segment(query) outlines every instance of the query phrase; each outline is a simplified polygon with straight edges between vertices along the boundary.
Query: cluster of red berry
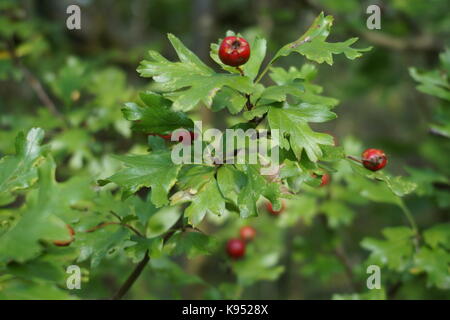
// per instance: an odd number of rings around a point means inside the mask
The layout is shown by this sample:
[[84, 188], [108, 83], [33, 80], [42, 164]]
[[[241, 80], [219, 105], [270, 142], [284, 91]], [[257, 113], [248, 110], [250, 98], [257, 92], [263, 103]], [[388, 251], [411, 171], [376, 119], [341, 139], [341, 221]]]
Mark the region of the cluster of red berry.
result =
[[256, 231], [253, 227], [249, 226], [242, 226], [239, 232], [240, 238], [233, 238], [228, 240], [226, 247], [227, 254], [234, 259], [239, 259], [245, 255], [246, 247], [247, 243], [248, 243], [254, 239], [256, 235]]

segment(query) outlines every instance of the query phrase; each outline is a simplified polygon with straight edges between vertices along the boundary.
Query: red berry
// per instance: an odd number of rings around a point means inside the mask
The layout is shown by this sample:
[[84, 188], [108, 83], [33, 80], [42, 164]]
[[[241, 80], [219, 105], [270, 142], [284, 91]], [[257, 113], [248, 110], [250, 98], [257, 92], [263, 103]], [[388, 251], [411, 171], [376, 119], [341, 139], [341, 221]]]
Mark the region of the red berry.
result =
[[285, 204], [282, 200], [282, 206], [280, 210], [274, 210], [272, 205], [271, 202], [266, 202], [266, 208], [269, 213], [276, 216], [282, 213], [285, 209]]
[[240, 230], [240, 235], [241, 239], [248, 242], [254, 239], [256, 235], [256, 231], [253, 227], [249, 226], [242, 226]]
[[377, 171], [385, 167], [387, 163], [387, 158], [385, 154], [382, 150], [370, 148], [371, 149], [366, 149], [362, 154], [362, 162], [365, 168], [366, 168], [372, 171]]
[[164, 135], [160, 134], [158, 134], [156, 135], [162, 138], [167, 141], [170, 141], [171, 139], [171, 135], [169, 134]]
[[53, 244], [57, 246], [67, 246], [74, 241], [74, 237], [75, 233], [74, 229], [69, 225], [67, 224], [66, 226], [69, 232], [70, 238], [69, 240], [57, 240], [53, 241]]
[[246, 244], [243, 240], [236, 238], [232, 238], [234, 239], [230, 239], [227, 243], [226, 249], [229, 256], [234, 259], [238, 259], [244, 256]]
[[320, 186], [324, 186], [328, 184], [329, 184], [330, 180], [331, 180], [331, 176], [329, 174], [325, 173], [326, 174], [323, 174], [321, 178], [321, 182]]
[[231, 36], [224, 38], [220, 46], [219, 51], [219, 57], [222, 62], [227, 65], [236, 67], [245, 64], [248, 60], [250, 56], [250, 47], [247, 41], [243, 38], [238, 37], [234, 36]]
[[[179, 134], [178, 141], [178, 142], [182, 142], [185, 145], [190, 145], [198, 136], [196, 132], [189, 131], [189, 133], [182, 132], [180, 136]], [[171, 136], [170, 139], [168, 140], [171, 140]]]
[[[331, 180], [331, 176], [328, 174], [326, 173], [321, 176], [321, 184], [318, 186], [321, 187], [327, 185], [330, 181]], [[314, 178], [317, 178], [317, 175], [313, 173], [311, 176]]]

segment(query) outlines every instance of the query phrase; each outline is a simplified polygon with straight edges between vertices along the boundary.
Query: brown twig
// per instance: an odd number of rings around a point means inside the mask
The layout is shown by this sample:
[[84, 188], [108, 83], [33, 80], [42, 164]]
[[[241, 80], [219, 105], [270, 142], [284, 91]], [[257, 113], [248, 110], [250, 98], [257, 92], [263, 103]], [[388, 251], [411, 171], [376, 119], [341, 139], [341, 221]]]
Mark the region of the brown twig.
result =
[[144, 255], [143, 259], [141, 260], [133, 271], [122, 286], [121, 286], [117, 292], [113, 297], [112, 300], [119, 300], [123, 298], [123, 297], [129, 290], [133, 285], [144, 269], [148, 262], [149, 262], [150, 258], [148, 250], [147, 250]]
[[[130, 275], [124, 283], [113, 297], [112, 300], [118, 300], [122, 299], [124, 295], [128, 292], [140, 275], [149, 261], [150, 260], [149, 251], [147, 250], [142, 260], [138, 264]], [[190, 225], [185, 226], [181, 225], [179, 227], [171, 229], [162, 236], [163, 240], [163, 245], [167, 243], [174, 234], [178, 231], [183, 231], [187, 228], [203, 233], [200, 229], [197, 228]]]
[[267, 112], [260, 117], [256, 117], [249, 121], [250, 123], [254, 123], [256, 128], [261, 122], [263, 122], [265, 118], [266, 118], [268, 113]]
[[85, 231], [85, 232], [89, 233], [110, 225], [120, 225], [129, 229], [135, 233], [137, 235], [141, 237], [144, 237], [144, 235], [138, 230], [132, 226], [128, 224], [125, 224], [117, 222], [104, 222]]
[[245, 75], [243, 69], [242, 71], [242, 67], [241, 69], [238, 65], [236, 68], [239, 72], [241, 75], [242, 76], [244, 76]]
[[21, 59], [17, 56], [14, 45], [9, 42], [7, 42], [8, 51], [14, 64], [21, 70], [24, 75], [25, 79], [29, 85], [35, 93], [43, 105], [54, 115], [62, 120], [64, 124], [68, 124], [67, 120], [64, 117], [58, 110], [55, 104], [45, 90], [42, 84], [36, 76], [23, 64]]
[[[147, 250], [144, 255], [143, 259], [141, 260], [127, 279], [112, 298], [112, 300], [121, 300], [126, 293], [128, 292], [140, 275], [150, 260], [149, 251]], [[170, 231], [166, 233], [163, 237], [163, 244], [166, 244], [173, 235], [178, 230], [170, 230]]]
[[346, 274], [349, 281], [350, 287], [351, 285], [352, 290], [356, 292], [358, 290], [358, 286], [356, 282], [355, 283], [354, 275], [353, 273], [351, 264], [343, 248], [342, 247], [338, 247], [334, 249], [334, 254], [338, 259], [344, 267], [345, 271]]
[[352, 156], [348, 155], [347, 158], [351, 160], [355, 161], [359, 163], [362, 163], [362, 160]]

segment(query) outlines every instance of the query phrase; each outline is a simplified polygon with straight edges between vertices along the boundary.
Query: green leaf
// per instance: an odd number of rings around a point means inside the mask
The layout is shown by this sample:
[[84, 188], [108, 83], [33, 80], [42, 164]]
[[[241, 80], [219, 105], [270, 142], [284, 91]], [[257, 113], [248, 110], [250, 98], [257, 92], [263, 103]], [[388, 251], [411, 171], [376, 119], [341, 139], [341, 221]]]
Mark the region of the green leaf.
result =
[[291, 66], [287, 71], [283, 68], [279, 67], [270, 67], [270, 78], [278, 85], [285, 85], [295, 83], [299, 78], [303, 82], [310, 82], [316, 77], [317, 73], [317, 68], [315, 65], [308, 63], [304, 63], [299, 71], [295, 66]]
[[204, 64], [193, 52], [186, 48], [182, 42], [175, 36], [174, 35], [169, 33], [168, 38], [175, 50], [181, 62], [188, 64], [192, 64], [193, 65], [200, 70], [202, 70], [207, 73], [212, 71], [209, 67]]
[[260, 167], [257, 165], [236, 165], [236, 169], [233, 165], [225, 165], [218, 170], [217, 179], [220, 190], [226, 199], [232, 203], [240, 214], [241, 218], [246, 218], [258, 215], [257, 201], [262, 197], [268, 198], [272, 203], [275, 210], [279, 210], [281, 207], [281, 203], [279, 199], [280, 195], [279, 185], [276, 183], [270, 182], [263, 177], [260, 173]]
[[279, 252], [266, 252], [263, 254], [256, 254], [248, 255], [247, 258], [236, 262], [232, 266], [232, 267], [237, 276], [239, 284], [243, 286], [249, 286], [258, 281], [264, 280], [273, 281], [277, 279], [285, 270], [284, 266], [276, 265], [279, 259]]
[[148, 224], [146, 235], [149, 238], [154, 238], [159, 236], [163, 234], [171, 228], [179, 219], [181, 215], [181, 210], [177, 207], [165, 207], [160, 210], [156, 213], [149, 219]]
[[413, 246], [412, 238], [415, 233], [410, 228], [404, 227], [393, 227], [383, 229], [383, 234], [387, 240], [381, 240], [370, 238], [364, 238], [361, 243], [362, 247], [370, 251], [371, 251], [370, 261], [386, 266], [392, 270], [401, 271], [405, 270], [408, 265], [412, 262]]
[[415, 255], [414, 260], [416, 267], [426, 272], [428, 277], [427, 285], [433, 285], [438, 288], [446, 290], [450, 289], [450, 275], [449, 271], [450, 261], [450, 253], [442, 248], [437, 248], [431, 249], [424, 247], [422, 247], [419, 252]]
[[415, 68], [410, 68], [409, 72], [412, 78], [421, 84], [417, 86], [417, 90], [422, 92], [445, 100], [450, 101], [450, 85], [448, 81], [448, 76], [440, 71], [436, 70], [425, 72], [420, 72]]
[[[353, 171], [372, 180], [385, 182], [387, 188], [383, 188], [380, 184], [367, 184], [367, 189], [371, 189], [371, 191], [364, 191], [364, 194], [370, 199], [374, 201], [384, 202], [397, 204], [401, 203], [401, 199], [396, 197], [402, 197], [416, 190], [417, 184], [404, 177], [393, 177], [383, 172], [384, 171], [373, 172], [354, 162], [353, 160], [347, 159], [351, 166]], [[373, 190], [377, 188], [377, 191]]]
[[205, 285], [205, 282], [201, 278], [196, 275], [190, 274], [188, 273], [181, 267], [176, 263], [166, 258], [163, 257], [155, 259], [151, 259], [149, 264], [153, 272], [158, 275], [158, 279], [160, 279], [165, 283], [169, 283], [173, 286], [179, 290], [181, 287], [198, 284]]
[[216, 179], [213, 178], [203, 185], [195, 196], [192, 197], [190, 206], [185, 210], [185, 214], [188, 218], [191, 224], [195, 226], [199, 224], [203, 219], [207, 213], [215, 214], [219, 216], [223, 215], [226, 211], [225, 206], [225, 200], [219, 190]]
[[340, 146], [336, 147], [336, 146], [323, 145], [321, 147], [323, 154], [321, 161], [336, 161], [340, 160], [345, 159], [345, 155], [344, 148]]
[[149, 91], [140, 94], [141, 99], [146, 105], [146, 107], [142, 107], [135, 103], [130, 102], [125, 104], [125, 106], [122, 110], [126, 119], [133, 122], [132, 130], [141, 131], [148, 133], [169, 134], [173, 131], [179, 128], [184, 128], [188, 130], [193, 130], [194, 124], [192, 120], [187, 117], [184, 113], [170, 110], [171, 102], [160, 95]]
[[328, 223], [331, 228], [336, 228], [343, 225], [349, 225], [352, 221], [355, 215], [355, 212], [341, 201], [330, 200], [322, 204], [321, 209], [327, 217]]
[[41, 250], [41, 246], [38, 240], [55, 240], [59, 239], [66, 240], [69, 236], [65, 223], [54, 214], [61, 213], [56, 204], [61, 208], [65, 201], [61, 199], [56, 200], [55, 195], [59, 195], [61, 190], [57, 190], [54, 178], [55, 167], [53, 161], [47, 160], [39, 169], [38, 173], [39, 179], [39, 189], [35, 190], [30, 194], [29, 203], [17, 224], [16, 224], [0, 237], [0, 261], [4, 261], [14, 260], [19, 262], [23, 262], [36, 256]]
[[57, 287], [55, 284], [43, 282], [36, 282], [22, 281], [14, 279], [10, 281], [2, 282], [2, 291], [0, 291], [0, 299], [3, 300], [61, 300], [76, 299], [76, 297], [69, 295], [67, 290], [63, 290]]
[[[403, 204], [402, 199], [395, 195], [388, 187], [385, 183], [378, 181], [372, 181], [364, 178], [367, 170], [352, 161], [351, 165], [354, 172], [359, 173], [363, 175], [363, 176], [353, 176], [352, 179], [347, 179], [351, 189], [357, 192], [362, 196], [372, 201], [383, 203], [387, 203], [397, 205], [401, 207]], [[363, 169], [362, 173], [359, 171]]]
[[440, 245], [448, 249], [450, 249], [450, 223], [445, 223], [447, 224], [438, 224], [428, 229], [423, 232], [423, 237], [426, 243], [430, 246], [435, 249], [436, 248]]
[[0, 161], [0, 194], [30, 187], [37, 180], [37, 166], [42, 159], [47, 148], [40, 146], [44, 137], [44, 131], [39, 128], [32, 128], [27, 134], [21, 133], [16, 137], [16, 155], [3, 157]]
[[412, 192], [416, 189], [417, 185], [415, 182], [410, 181], [410, 180], [403, 177], [397, 176], [398, 177], [393, 177], [387, 174], [382, 171], [379, 171], [374, 174], [375, 178], [379, 180], [385, 181], [390, 190], [396, 195], [400, 197], [402, 197]]
[[[298, 160], [301, 159], [301, 153], [304, 149], [310, 161], [316, 162], [322, 157], [322, 151], [319, 145], [334, 145], [332, 136], [322, 133], [314, 132], [307, 123], [307, 121], [318, 122], [326, 121], [335, 117], [335, 114], [331, 112], [325, 107], [307, 105], [299, 108], [288, 107], [290, 108], [269, 108], [269, 124], [272, 129], [279, 129], [281, 137], [287, 133], [290, 137], [290, 144]], [[320, 111], [316, 116], [312, 110]]]
[[260, 97], [263, 103], [267, 103], [263, 100], [275, 101], [279, 102], [286, 101], [288, 95], [292, 95], [297, 97], [301, 97], [305, 90], [303, 86], [298, 84], [294, 85], [295, 84], [290, 84], [286, 85], [282, 85], [272, 86], [265, 88]]
[[144, 257], [147, 252], [151, 259], [156, 258], [162, 256], [164, 244], [164, 239], [160, 237], [153, 238], [149, 239], [136, 236], [132, 236], [130, 240], [134, 242], [134, 244], [126, 248], [125, 250], [127, 254], [132, 260], [135, 263], [139, 263]]
[[191, 223], [195, 226], [199, 224], [208, 212], [220, 216], [226, 212], [225, 207], [225, 200], [219, 190], [215, 177], [216, 169], [212, 167], [194, 165], [192, 166], [188, 166], [183, 168], [179, 175], [179, 180], [178, 185], [182, 190], [174, 194], [171, 198], [171, 205], [186, 202], [191, 202], [191, 204], [186, 208], [185, 213]]
[[186, 165], [182, 169], [179, 174], [177, 185], [183, 190], [189, 189], [195, 193], [205, 184], [210, 180], [214, 179], [214, 175], [216, 171], [214, 167], [203, 166], [199, 165], [189, 165], [191, 166]]
[[232, 115], [236, 114], [240, 112], [244, 107], [247, 101], [245, 97], [237, 91], [230, 88], [225, 87], [217, 93], [214, 98], [213, 103], [211, 107], [214, 112], [227, 108]]
[[107, 257], [117, 252], [124, 245], [124, 241], [130, 238], [130, 230], [121, 226], [111, 225], [97, 230], [93, 232], [83, 233], [78, 233], [76, 238], [75, 245], [79, 248], [80, 252], [77, 262], [81, 262], [90, 258], [90, 264], [92, 268], [99, 266], [100, 262]]
[[203, 102], [206, 106], [211, 107], [213, 99], [217, 92], [224, 86], [235, 89], [237, 91], [249, 94], [253, 89], [253, 84], [250, 78], [245, 76], [225, 74], [217, 74], [207, 67], [173, 35], [168, 36], [174, 46], [179, 56], [181, 62], [172, 62], [166, 59], [154, 51], [149, 52], [151, 60], [142, 62], [138, 70], [141, 76], [146, 77], [152, 77], [162, 92], [170, 92], [172, 93], [164, 95], [174, 101], [172, 108], [178, 111], [188, 111], [194, 108], [198, 103]]
[[366, 52], [372, 49], [371, 47], [362, 49], [357, 49], [350, 47], [359, 39], [355, 37], [356, 38], [351, 38], [343, 42], [330, 43], [325, 41], [325, 39], [316, 39], [298, 46], [298, 47], [291, 49], [303, 55], [308, 59], [320, 63], [326, 62], [327, 64], [332, 65], [333, 63], [333, 54], [345, 54], [346, 57], [351, 60], [362, 56], [362, 52]]
[[267, 42], [264, 38], [256, 37], [250, 46], [251, 54], [249, 59], [246, 64], [242, 66], [245, 75], [251, 79], [254, 80], [257, 76], [261, 65], [264, 60], [267, 46]]
[[269, 109], [269, 106], [260, 106], [248, 111], [247, 111], [243, 113], [243, 117], [248, 121], [256, 117], [260, 117], [267, 113]]
[[290, 67], [287, 71], [283, 68], [275, 67], [270, 67], [270, 76], [275, 83], [279, 86], [288, 87], [293, 86], [298, 89], [290, 89], [290, 94], [298, 98], [302, 102], [313, 104], [329, 106], [327, 107], [331, 108], [335, 106], [340, 102], [338, 100], [330, 97], [322, 96], [323, 89], [322, 87], [311, 83], [317, 73], [317, 69], [314, 65], [308, 64], [304, 64], [300, 70], [294, 67]]
[[176, 178], [181, 167], [181, 165], [174, 164], [171, 158], [171, 152], [163, 150], [144, 155], [114, 156], [124, 163], [126, 167], [107, 179], [98, 182], [102, 185], [112, 182], [124, 188], [127, 196], [137, 191], [142, 187], [152, 187], [151, 201], [158, 207], [164, 206], [169, 202], [167, 197], [168, 193], [176, 181]]
[[245, 174], [246, 178], [245, 184], [241, 187], [239, 186], [242, 182], [240, 175], [233, 175], [235, 187], [227, 185], [227, 188], [240, 188], [237, 200], [237, 203], [241, 218], [246, 218], [258, 215], [257, 201], [262, 197], [267, 198], [272, 203], [274, 210], [281, 210], [281, 201], [279, 200], [280, 194], [280, 186], [274, 182], [270, 182], [260, 174], [260, 165], [236, 165], [238, 170]]
[[334, 42], [336, 43], [325, 42], [330, 32], [333, 21], [333, 16], [324, 16], [323, 11], [315, 20], [305, 34], [304, 34], [296, 41], [286, 45], [278, 51], [273, 60], [273, 61], [282, 56], [286, 56], [294, 52], [304, 55], [308, 59], [320, 63], [326, 62], [327, 64], [332, 65], [333, 63], [333, 54], [339, 54], [344, 53], [348, 59], [352, 60], [358, 57], [362, 56], [362, 52], [368, 51], [372, 48], [358, 49], [352, 48], [351, 45], [356, 42], [359, 38], [352, 38], [342, 42]]
[[417, 183], [417, 187], [415, 191], [420, 196], [433, 194], [434, 190], [433, 182], [437, 182], [444, 183], [449, 183], [448, 178], [443, 174], [437, 172], [432, 169], [428, 168], [419, 168], [421, 169], [405, 166], [405, 170], [410, 174], [411, 180]]
[[164, 139], [158, 136], [155, 136], [149, 135], [147, 139], [147, 141], [151, 151], [158, 152], [156, 151], [166, 150], [167, 148], [166, 144]]
[[247, 178], [244, 173], [236, 169], [230, 165], [226, 165], [219, 168], [217, 172], [217, 181], [221, 192], [227, 200], [233, 202], [237, 207], [238, 203], [238, 198], [242, 188], [244, 187], [247, 181]]
[[16, 263], [16, 262], [8, 264], [7, 269], [7, 273], [11, 274], [18, 278], [25, 279], [31, 281], [42, 281], [61, 282], [65, 279], [66, 275], [63, 268], [55, 263], [55, 261], [46, 261], [42, 258], [40, 259], [32, 260], [22, 264]]
[[211, 254], [218, 248], [218, 243], [216, 239], [208, 236], [199, 232], [179, 232], [173, 235], [169, 241], [165, 246], [169, 248], [174, 245], [174, 249], [170, 252], [175, 255], [186, 254], [189, 259], [194, 258], [198, 256], [202, 256]]

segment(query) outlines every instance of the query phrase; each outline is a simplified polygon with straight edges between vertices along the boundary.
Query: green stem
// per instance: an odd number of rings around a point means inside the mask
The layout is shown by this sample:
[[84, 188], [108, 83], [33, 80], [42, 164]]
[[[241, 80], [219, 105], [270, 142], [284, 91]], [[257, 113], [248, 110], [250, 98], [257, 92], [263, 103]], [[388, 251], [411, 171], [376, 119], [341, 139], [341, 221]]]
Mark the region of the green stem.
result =
[[411, 226], [412, 230], [413, 230], [416, 241], [414, 243], [417, 249], [418, 244], [417, 241], [419, 238], [419, 233], [417, 225], [410, 211], [407, 207], [407, 206], [402, 203], [400, 206], [409, 223]]
[[276, 60], [272, 59], [266, 66], [262, 72], [260, 74], [255, 81], [255, 84], [259, 83], [259, 82], [264, 76], [268, 71], [270, 67], [273, 63]]

